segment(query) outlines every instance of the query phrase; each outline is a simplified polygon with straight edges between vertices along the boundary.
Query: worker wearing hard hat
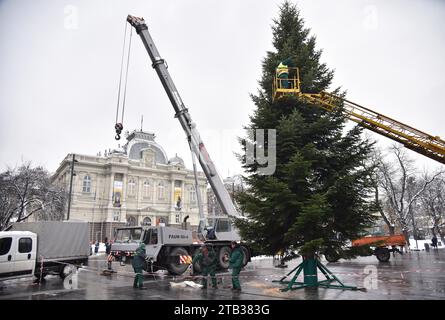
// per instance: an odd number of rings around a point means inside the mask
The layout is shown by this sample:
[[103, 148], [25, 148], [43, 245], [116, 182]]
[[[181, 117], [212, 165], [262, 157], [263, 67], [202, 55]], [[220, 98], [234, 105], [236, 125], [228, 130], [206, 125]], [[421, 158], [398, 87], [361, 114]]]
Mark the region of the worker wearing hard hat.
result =
[[210, 275], [212, 283], [212, 288], [217, 288], [217, 281], [215, 272], [217, 267], [217, 261], [216, 254], [211, 246], [204, 245], [201, 249], [193, 258], [192, 265], [196, 263], [200, 264], [202, 277], [202, 285], [203, 285], [202, 289], [207, 289], [207, 276]]
[[143, 269], [145, 262], [146, 257], [145, 244], [141, 243], [139, 247], [137, 249], [134, 257], [133, 258], [132, 264], [134, 271], [136, 275], [135, 276], [133, 287], [135, 288], [142, 289], [146, 289], [143, 285]]

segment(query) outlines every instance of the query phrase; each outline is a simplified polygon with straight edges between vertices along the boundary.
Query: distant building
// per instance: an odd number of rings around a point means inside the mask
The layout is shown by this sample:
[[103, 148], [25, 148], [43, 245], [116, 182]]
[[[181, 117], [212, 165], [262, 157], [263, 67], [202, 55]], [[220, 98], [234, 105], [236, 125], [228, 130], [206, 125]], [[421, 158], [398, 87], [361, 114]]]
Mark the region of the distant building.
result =
[[[199, 223], [199, 216], [193, 170], [185, 168], [183, 159], [177, 156], [169, 159], [161, 146], [155, 142], [155, 135], [148, 132], [135, 131], [127, 135], [127, 142], [122, 148], [92, 156], [76, 154], [75, 159], [73, 186], [70, 215], [70, 219], [87, 221], [91, 223], [90, 236], [92, 241], [101, 241], [106, 237], [112, 239], [114, 232], [116, 226], [156, 225], [163, 222], [167, 225], [181, 227], [184, 217], [189, 216], [188, 222], [195, 231]], [[68, 154], [57, 169], [53, 177], [54, 183], [64, 184], [69, 192], [70, 172], [72, 154]], [[204, 211], [206, 214], [207, 204], [206, 190], [207, 181], [203, 173], [199, 171], [198, 176], [199, 189], [202, 195]]]
[[[234, 201], [234, 196], [236, 193], [244, 191], [245, 186], [241, 175], [236, 175], [234, 176], [225, 178], [223, 181], [225, 187], [234, 203], [235, 207], [239, 211], [237, 207], [236, 201]], [[212, 189], [209, 187], [207, 190], [207, 202], [208, 212], [209, 216], [216, 215], [214, 216], [223, 215], [221, 208]]]

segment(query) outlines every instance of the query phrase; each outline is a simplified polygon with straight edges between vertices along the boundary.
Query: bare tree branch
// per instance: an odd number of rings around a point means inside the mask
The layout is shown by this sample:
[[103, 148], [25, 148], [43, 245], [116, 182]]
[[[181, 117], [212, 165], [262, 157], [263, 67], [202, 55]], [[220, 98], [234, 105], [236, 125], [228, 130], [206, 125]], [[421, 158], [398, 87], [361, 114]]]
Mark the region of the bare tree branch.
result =
[[[378, 158], [379, 186], [383, 192], [383, 194], [387, 208], [383, 210], [394, 213], [398, 224], [407, 238], [411, 223], [416, 213], [419, 200], [426, 191], [431, 183], [443, 175], [442, 170], [430, 176], [426, 173], [421, 179], [414, 168], [412, 160], [409, 159], [402, 147], [398, 145], [394, 145], [389, 149], [389, 154], [396, 162], [389, 162], [380, 154]], [[384, 218], [385, 224], [389, 220]]]
[[41, 167], [37, 167], [33, 168], [30, 163], [26, 163], [18, 168], [10, 169], [4, 172], [0, 173], [0, 231], [11, 227], [14, 223], [26, 220], [31, 216], [38, 213], [37, 218], [54, 219], [58, 220], [63, 217], [66, 199], [66, 192], [59, 187], [51, 185], [50, 175], [46, 170]]

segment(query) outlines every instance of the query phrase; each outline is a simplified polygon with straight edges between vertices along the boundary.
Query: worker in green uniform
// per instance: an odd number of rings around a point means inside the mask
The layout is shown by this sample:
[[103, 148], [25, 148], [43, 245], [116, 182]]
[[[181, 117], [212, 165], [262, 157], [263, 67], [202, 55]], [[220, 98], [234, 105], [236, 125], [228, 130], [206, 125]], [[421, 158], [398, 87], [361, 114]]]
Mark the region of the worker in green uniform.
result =
[[142, 289], [146, 289], [143, 285], [143, 269], [145, 262], [146, 257], [145, 244], [141, 243], [137, 249], [133, 258], [132, 264], [134, 271], [136, 275], [135, 276], [133, 287], [135, 288]]
[[239, 280], [239, 274], [243, 265], [244, 255], [244, 254], [240, 246], [236, 241], [232, 241], [231, 245], [232, 249], [229, 260], [229, 268], [232, 269], [232, 290], [240, 292], [241, 288]]
[[203, 246], [199, 252], [195, 255], [192, 261], [192, 265], [195, 265], [195, 262], [199, 264], [201, 268], [202, 277], [202, 285], [203, 285], [202, 289], [207, 289], [207, 276], [210, 275], [212, 283], [212, 288], [217, 288], [217, 281], [215, 272], [217, 267], [217, 258], [215, 252], [211, 246]]
[[288, 89], [292, 86], [291, 85], [290, 81], [288, 81], [289, 77], [289, 68], [295, 66], [290, 58], [284, 59], [286, 60], [281, 61], [279, 65], [277, 66], [276, 71], [277, 78], [281, 79], [279, 88], [282, 89]]

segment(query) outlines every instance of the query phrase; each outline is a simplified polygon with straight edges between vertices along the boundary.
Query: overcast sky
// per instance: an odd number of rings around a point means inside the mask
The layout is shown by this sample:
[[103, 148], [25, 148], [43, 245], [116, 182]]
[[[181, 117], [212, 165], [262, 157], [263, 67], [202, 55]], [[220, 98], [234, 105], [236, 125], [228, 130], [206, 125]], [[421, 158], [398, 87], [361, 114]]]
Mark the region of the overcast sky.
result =
[[[279, 0], [129, 0], [123, 1], [101, 0], [70, 1], [42, 0], [0, 0], [0, 170], [29, 161], [55, 171], [67, 153], [93, 155], [123, 143], [114, 141], [114, 128], [123, 33], [127, 14], [144, 17], [160, 54], [167, 61], [170, 73], [216, 165], [223, 176], [243, 172], [232, 151], [240, 150], [235, 137], [243, 134], [242, 130], [254, 108], [248, 93], [256, 93], [261, 73], [261, 63], [268, 50], [272, 50], [271, 20], [278, 16]], [[348, 91], [348, 99], [431, 134], [445, 138], [443, 99], [445, 88], [445, 1], [435, 0], [301, 0], [297, 2], [307, 26], [317, 38], [317, 47], [323, 50], [322, 61], [336, 71], [333, 86], [341, 86]], [[184, 158], [187, 166], [191, 168], [191, 158], [185, 137], [168, 99], [139, 37], [134, 32], [129, 72], [124, 130], [140, 129], [141, 114], [144, 118], [143, 130], [154, 132], [170, 158], [177, 153]], [[435, 161], [408, 151], [420, 169], [439, 167]], [[391, 140], [372, 134], [381, 147], [389, 146]]]

